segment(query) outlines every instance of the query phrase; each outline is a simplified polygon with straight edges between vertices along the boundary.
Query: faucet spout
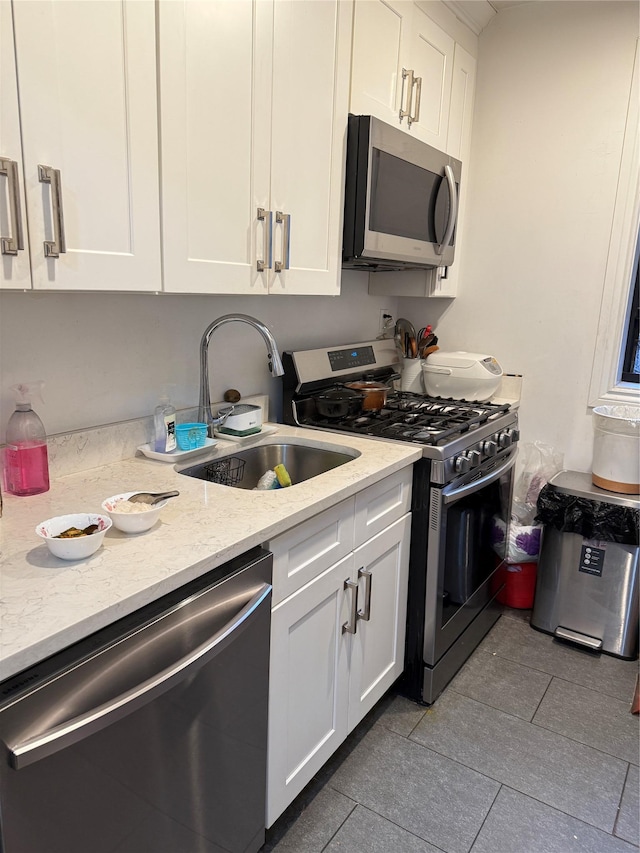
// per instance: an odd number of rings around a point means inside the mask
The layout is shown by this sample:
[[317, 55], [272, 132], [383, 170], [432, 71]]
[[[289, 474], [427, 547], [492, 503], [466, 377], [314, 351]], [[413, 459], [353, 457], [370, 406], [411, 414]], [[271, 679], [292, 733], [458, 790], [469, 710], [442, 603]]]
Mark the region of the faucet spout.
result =
[[214, 332], [222, 325], [232, 322], [241, 322], [246, 323], [256, 329], [262, 337], [266, 346], [268, 357], [268, 367], [273, 377], [283, 376], [284, 370], [276, 342], [269, 328], [260, 321], [248, 315], [240, 314], [227, 314], [216, 319], [206, 329], [202, 337], [200, 345], [200, 380], [198, 421], [207, 424], [209, 435], [213, 436], [213, 427], [223, 422], [230, 412], [218, 417], [214, 416], [211, 407], [208, 359], [208, 349], [210, 340]]

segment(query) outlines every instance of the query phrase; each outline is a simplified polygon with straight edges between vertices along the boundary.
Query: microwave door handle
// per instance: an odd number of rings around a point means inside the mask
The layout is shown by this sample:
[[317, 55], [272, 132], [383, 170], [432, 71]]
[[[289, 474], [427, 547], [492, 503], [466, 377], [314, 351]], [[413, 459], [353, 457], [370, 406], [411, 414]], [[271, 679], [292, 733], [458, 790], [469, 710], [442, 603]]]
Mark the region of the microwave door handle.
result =
[[458, 198], [454, 174], [451, 166], [447, 164], [444, 168], [446, 180], [447, 180], [451, 202], [450, 213], [445, 233], [441, 243], [435, 247], [435, 252], [440, 256], [449, 243], [457, 220], [458, 210]]
[[479, 479], [457, 488], [446, 487], [442, 491], [444, 505], [452, 503], [481, 489], [498, 479], [515, 464], [517, 453], [517, 447], [510, 454], [506, 462]]

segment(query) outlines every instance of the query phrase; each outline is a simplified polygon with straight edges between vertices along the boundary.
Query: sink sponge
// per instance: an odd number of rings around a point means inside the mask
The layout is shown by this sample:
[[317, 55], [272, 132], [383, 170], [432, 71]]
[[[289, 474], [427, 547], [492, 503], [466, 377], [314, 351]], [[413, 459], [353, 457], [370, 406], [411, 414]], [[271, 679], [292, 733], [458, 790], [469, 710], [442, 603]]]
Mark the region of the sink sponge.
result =
[[292, 485], [290, 477], [284, 465], [282, 464], [278, 464], [273, 469], [276, 475], [278, 482], [281, 487], [287, 487]]
[[270, 469], [263, 474], [255, 488], [257, 490], [271, 490], [280, 488], [275, 471]]

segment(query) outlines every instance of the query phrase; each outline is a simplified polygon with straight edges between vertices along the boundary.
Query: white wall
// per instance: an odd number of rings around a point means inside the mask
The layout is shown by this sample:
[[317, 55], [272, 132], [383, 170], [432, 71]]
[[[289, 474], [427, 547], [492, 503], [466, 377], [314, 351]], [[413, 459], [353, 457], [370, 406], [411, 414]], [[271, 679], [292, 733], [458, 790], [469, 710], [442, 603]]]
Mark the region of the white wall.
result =
[[441, 348], [486, 352], [495, 355], [507, 371], [524, 373], [521, 425], [523, 441], [541, 440], [565, 452], [565, 467], [577, 470], [591, 470], [592, 426], [587, 401], [603, 286], [639, 19], [637, 2], [554, 2], [522, 4], [499, 12], [480, 36], [478, 68], [465, 242], [459, 261], [464, 266], [457, 300], [400, 299], [398, 311], [421, 325], [435, 323]]
[[[35, 404], [49, 435], [143, 416], [153, 412], [162, 383], [174, 383], [173, 401], [177, 407], [194, 406], [198, 403], [199, 347], [201, 336], [211, 321], [226, 313], [239, 312], [255, 316], [269, 326], [281, 350], [338, 344], [377, 337], [380, 308], [389, 308], [395, 313], [396, 299], [368, 296], [366, 273], [344, 272], [341, 297], [239, 297], [88, 293], [75, 294], [0, 292], [0, 443], [14, 403], [10, 385], [33, 378], [45, 380], [44, 404]], [[224, 391], [233, 386], [244, 394], [267, 393], [277, 407], [281, 385], [268, 372], [265, 346], [260, 335], [246, 324], [231, 323], [215, 332], [209, 346], [212, 400], [220, 400]]]

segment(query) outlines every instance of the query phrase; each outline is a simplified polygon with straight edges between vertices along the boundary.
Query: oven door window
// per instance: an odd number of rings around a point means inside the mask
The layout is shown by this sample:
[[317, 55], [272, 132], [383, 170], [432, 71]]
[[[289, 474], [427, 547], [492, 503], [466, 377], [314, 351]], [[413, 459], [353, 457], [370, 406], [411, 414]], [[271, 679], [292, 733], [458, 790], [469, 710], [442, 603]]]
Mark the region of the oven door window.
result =
[[386, 152], [373, 148], [372, 153], [372, 168], [368, 230], [430, 243], [435, 243], [443, 232], [448, 220], [448, 204], [442, 202], [443, 193], [438, 193], [444, 177]]
[[493, 547], [494, 540], [495, 518], [499, 518], [506, 525], [509, 513], [511, 486], [511, 470], [502, 477], [476, 492], [448, 504], [442, 511], [444, 552], [441, 556], [441, 602], [440, 627], [442, 628], [465, 607], [472, 610], [483, 605], [490, 596], [487, 582], [498, 566], [499, 560]]

